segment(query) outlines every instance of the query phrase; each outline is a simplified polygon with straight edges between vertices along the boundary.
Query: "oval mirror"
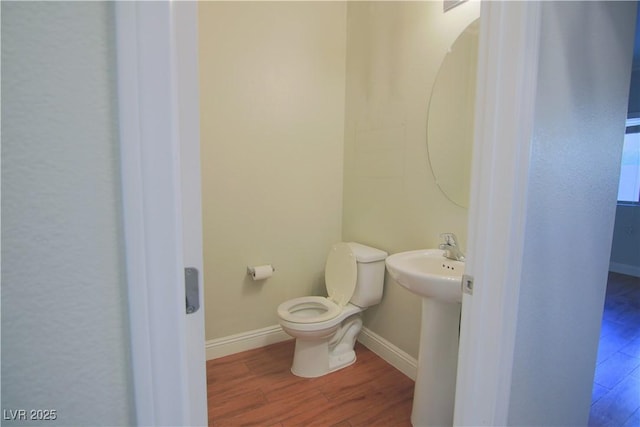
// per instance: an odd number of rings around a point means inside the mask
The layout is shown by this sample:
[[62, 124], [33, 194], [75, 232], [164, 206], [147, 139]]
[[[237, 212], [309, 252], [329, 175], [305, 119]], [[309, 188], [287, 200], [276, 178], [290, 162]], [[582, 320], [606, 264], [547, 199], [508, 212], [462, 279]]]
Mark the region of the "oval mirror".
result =
[[468, 207], [469, 201], [475, 102], [479, 20], [475, 20], [461, 33], [447, 53], [440, 67], [433, 88], [429, 105], [427, 125], [427, 145], [429, 161], [436, 183], [443, 193], [454, 203], [462, 207]]

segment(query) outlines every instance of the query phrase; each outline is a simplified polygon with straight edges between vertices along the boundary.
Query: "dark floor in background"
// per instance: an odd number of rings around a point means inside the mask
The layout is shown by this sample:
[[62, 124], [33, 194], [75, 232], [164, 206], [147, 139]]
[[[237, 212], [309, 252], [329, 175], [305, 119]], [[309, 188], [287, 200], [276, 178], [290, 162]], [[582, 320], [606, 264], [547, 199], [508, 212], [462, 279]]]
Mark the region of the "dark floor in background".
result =
[[593, 390], [589, 426], [596, 427], [640, 427], [640, 278], [610, 272], [608, 282]]

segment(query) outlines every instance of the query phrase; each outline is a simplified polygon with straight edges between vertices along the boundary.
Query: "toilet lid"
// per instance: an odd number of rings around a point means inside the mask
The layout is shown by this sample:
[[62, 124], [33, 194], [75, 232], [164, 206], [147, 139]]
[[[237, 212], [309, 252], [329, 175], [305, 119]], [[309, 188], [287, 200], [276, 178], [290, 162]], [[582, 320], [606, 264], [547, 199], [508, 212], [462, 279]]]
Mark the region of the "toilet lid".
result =
[[327, 258], [325, 269], [325, 281], [329, 299], [330, 299], [338, 305], [342, 307], [346, 305], [352, 297], [355, 290], [357, 275], [357, 268], [356, 257], [348, 243], [341, 242], [333, 245]]

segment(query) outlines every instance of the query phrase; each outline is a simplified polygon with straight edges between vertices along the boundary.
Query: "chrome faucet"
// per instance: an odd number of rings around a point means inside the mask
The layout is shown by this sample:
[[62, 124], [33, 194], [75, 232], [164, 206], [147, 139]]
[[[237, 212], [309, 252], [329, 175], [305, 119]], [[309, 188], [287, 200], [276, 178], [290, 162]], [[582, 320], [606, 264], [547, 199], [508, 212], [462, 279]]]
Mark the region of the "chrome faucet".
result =
[[439, 236], [445, 241], [439, 245], [440, 249], [444, 250], [443, 256], [449, 259], [459, 261], [464, 261], [465, 257], [458, 245], [457, 239], [454, 233], [444, 233]]

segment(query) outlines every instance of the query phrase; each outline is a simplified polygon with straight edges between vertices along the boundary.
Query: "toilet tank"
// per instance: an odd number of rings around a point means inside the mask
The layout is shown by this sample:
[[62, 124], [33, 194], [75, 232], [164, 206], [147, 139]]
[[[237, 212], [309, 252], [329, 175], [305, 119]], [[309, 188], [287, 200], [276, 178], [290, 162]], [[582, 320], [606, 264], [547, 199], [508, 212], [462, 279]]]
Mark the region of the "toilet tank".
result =
[[385, 272], [385, 263], [384, 261], [388, 254], [384, 251], [354, 242], [348, 242], [351, 249], [357, 260], [357, 280], [355, 290], [353, 296], [349, 302], [363, 308], [378, 304], [382, 298]]

